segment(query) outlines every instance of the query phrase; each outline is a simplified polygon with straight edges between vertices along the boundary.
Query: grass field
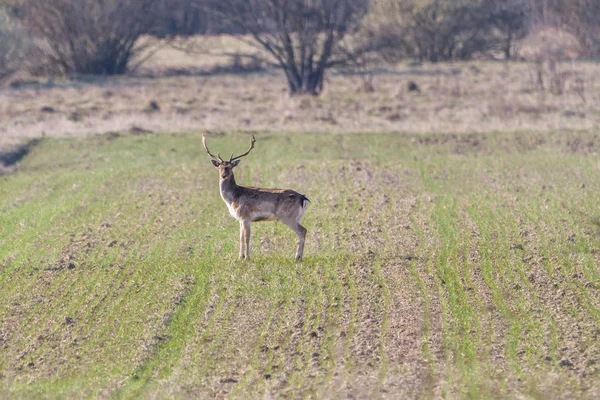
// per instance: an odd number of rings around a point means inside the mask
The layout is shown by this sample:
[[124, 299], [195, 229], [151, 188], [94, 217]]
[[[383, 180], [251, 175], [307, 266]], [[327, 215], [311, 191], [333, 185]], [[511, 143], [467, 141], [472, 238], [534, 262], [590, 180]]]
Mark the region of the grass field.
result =
[[[128, 397], [359, 398], [499, 398], [598, 398], [600, 394], [600, 187], [599, 134], [594, 131], [565, 131], [470, 134], [348, 134], [270, 133], [258, 131], [256, 149], [235, 171], [239, 184], [272, 187], [291, 187], [313, 200], [303, 221], [308, 230], [304, 262], [293, 262], [295, 234], [279, 223], [254, 224], [250, 262], [236, 260], [238, 228], [218, 194], [218, 176], [201, 146], [200, 133], [148, 135], [119, 134], [65, 139], [41, 139], [10, 175], [0, 176], [0, 398]], [[223, 153], [245, 150], [250, 132], [229, 131], [211, 134], [211, 150]]]

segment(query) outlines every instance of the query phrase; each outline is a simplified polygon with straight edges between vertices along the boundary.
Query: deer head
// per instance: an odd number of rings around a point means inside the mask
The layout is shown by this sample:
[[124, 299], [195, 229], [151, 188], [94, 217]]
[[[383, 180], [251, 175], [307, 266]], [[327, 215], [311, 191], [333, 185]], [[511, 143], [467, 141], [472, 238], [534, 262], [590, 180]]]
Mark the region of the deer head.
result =
[[211, 162], [215, 167], [219, 169], [219, 175], [222, 180], [229, 179], [233, 174], [233, 168], [239, 164], [241, 158], [249, 154], [254, 147], [254, 144], [256, 140], [253, 135], [252, 135], [250, 148], [244, 153], [238, 156], [234, 157], [233, 152], [229, 160], [224, 160], [220, 157], [220, 153], [217, 154], [217, 156], [213, 155], [209, 150], [206, 144], [206, 138], [204, 134], [202, 136], [202, 143], [208, 154], [212, 158]]

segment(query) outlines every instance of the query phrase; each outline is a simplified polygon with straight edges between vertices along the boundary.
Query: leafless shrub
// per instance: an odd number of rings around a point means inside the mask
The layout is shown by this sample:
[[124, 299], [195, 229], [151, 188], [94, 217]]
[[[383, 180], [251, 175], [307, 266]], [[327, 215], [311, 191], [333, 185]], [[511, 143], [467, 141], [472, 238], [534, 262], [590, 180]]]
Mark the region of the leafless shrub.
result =
[[339, 72], [353, 74], [359, 77], [361, 81], [360, 91], [368, 93], [375, 92], [375, 76], [374, 71], [376, 67], [381, 64], [382, 59], [377, 51], [378, 42], [373, 41], [372, 33], [367, 26], [361, 25], [356, 34], [349, 40], [339, 44], [338, 52], [345, 54], [347, 60], [336, 67]]
[[586, 87], [585, 81], [582, 77], [578, 77], [574, 79], [572, 87], [573, 92], [577, 94], [580, 99], [581, 99], [582, 103], [586, 104], [587, 102], [585, 86]]
[[0, 81], [5, 80], [20, 68], [23, 60], [23, 56], [28, 44], [25, 32], [12, 21], [5, 9], [0, 8]]
[[587, 56], [592, 57], [596, 57], [600, 56], [600, 2], [596, 0], [576, 0], [573, 5], [575, 10], [570, 14], [570, 18], [567, 22], [567, 26], [570, 30], [578, 39]]
[[523, 0], [511, 0], [507, 2], [497, 2], [489, 0], [463, 1], [451, 2], [440, 0], [375, 0], [371, 18], [379, 33], [378, 39], [382, 44], [384, 57], [392, 61], [407, 57], [430, 62], [471, 59], [476, 55], [488, 54], [502, 50], [506, 58], [512, 58], [516, 42], [526, 34], [528, 26], [527, 2]]
[[596, 57], [600, 56], [600, 2], [597, 0], [530, 0], [532, 5], [535, 22], [551, 26], [565, 30], [572, 34], [577, 38], [582, 49], [587, 57]]
[[139, 65], [143, 60], [142, 54], [147, 54], [149, 43], [140, 43], [139, 38], [144, 34], [151, 31], [156, 21], [159, 0], [24, 0], [20, 10], [23, 22], [37, 39], [35, 50], [32, 52], [29, 66], [33, 73], [55, 75], [76, 73], [87, 74], [121, 74]]
[[533, 70], [530, 74], [530, 79], [532, 83], [532, 89], [542, 92], [547, 91], [554, 95], [559, 96], [564, 94], [571, 80], [575, 78], [575, 74], [570, 67], [570, 63], [565, 59], [561, 51], [557, 51], [547, 50], [547, 51], [538, 53], [532, 66]]
[[561, 65], [554, 59], [550, 59], [547, 64], [548, 64], [548, 69], [550, 73], [550, 85], [549, 89], [552, 94], [557, 95], [562, 95], [565, 91], [567, 80], [573, 75], [569, 70], [564, 71], [561, 69]]
[[575, 84], [575, 80], [578, 76], [572, 60], [579, 58], [584, 54], [583, 50], [576, 37], [567, 31], [549, 26], [536, 26], [533, 31], [524, 42], [523, 55], [525, 59], [532, 61], [529, 73], [528, 90], [542, 93], [546, 92], [558, 96], [563, 95], [571, 86]]

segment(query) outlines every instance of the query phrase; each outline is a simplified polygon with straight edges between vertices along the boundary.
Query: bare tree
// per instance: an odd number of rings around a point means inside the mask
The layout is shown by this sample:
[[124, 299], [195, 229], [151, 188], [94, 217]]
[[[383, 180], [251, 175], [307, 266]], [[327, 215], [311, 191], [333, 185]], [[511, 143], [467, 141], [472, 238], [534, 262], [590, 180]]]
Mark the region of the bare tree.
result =
[[134, 67], [141, 61], [141, 57], [147, 46], [137, 41], [142, 35], [151, 31], [156, 20], [159, 0], [24, 0], [20, 10], [24, 24], [39, 39], [36, 54], [35, 67], [41, 69], [43, 73], [58, 74], [81, 73], [98, 74], [121, 74]]
[[349, 62], [357, 53], [351, 55], [341, 45], [344, 38], [357, 27], [361, 17], [366, 14], [366, 0], [225, 0], [212, 3], [204, 1], [198, 3], [218, 14], [223, 18], [237, 24], [253, 38], [252, 43], [258, 46], [267, 57], [262, 57], [267, 64], [283, 69], [288, 82], [290, 93], [294, 94], [303, 93], [318, 95], [322, 91], [325, 71], [329, 68]]
[[496, 53], [500, 48], [509, 59], [516, 40], [521, 39], [526, 33], [528, 15], [525, 11], [526, 4], [525, 0], [510, 0], [499, 2], [492, 0], [374, 0], [372, 20], [380, 34], [378, 40], [388, 45], [383, 46], [390, 60], [406, 57], [432, 62], [471, 58], [476, 55]]
[[0, 7], [0, 81], [9, 77], [20, 68], [23, 58], [24, 53], [28, 45], [25, 32], [12, 21], [8, 12], [4, 7]]
[[506, 0], [504, 1], [493, 1], [489, 2], [491, 9], [490, 17], [492, 23], [498, 31], [501, 50], [503, 51], [505, 59], [511, 59], [514, 55], [516, 44], [528, 34], [531, 27], [531, 13], [530, 0]]

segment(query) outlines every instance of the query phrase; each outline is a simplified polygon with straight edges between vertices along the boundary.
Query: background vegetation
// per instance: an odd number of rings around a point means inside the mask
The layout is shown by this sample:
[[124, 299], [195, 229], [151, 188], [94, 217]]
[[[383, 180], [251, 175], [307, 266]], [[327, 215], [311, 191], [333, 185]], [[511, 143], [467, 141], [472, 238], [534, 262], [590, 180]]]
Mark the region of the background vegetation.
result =
[[[41, 75], [88, 74], [122, 74], [139, 66], [152, 42], [138, 40], [144, 35], [173, 38], [180, 35], [222, 33], [236, 34], [261, 50], [239, 55], [282, 70], [287, 80], [290, 93], [306, 93], [317, 95], [322, 92], [325, 69], [346, 66], [363, 67], [374, 60], [395, 61], [407, 59], [432, 62], [503, 57], [507, 59], [518, 58], [520, 42], [533, 28], [553, 27], [572, 34], [578, 43], [577, 54], [547, 53], [538, 56], [556, 61], [566, 57], [598, 57], [600, 48], [599, 6], [595, 0], [511, 0], [504, 2], [485, 0], [468, 1], [412, 0], [297, 0], [284, 2], [265, 0], [248, 1], [178, 0], [113, 0], [91, 1], [61, 0], [8, 0], [3, 7], [13, 18], [3, 20], [4, 30], [0, 32], [4, 44], [5, 64], [14, 57], [21, 41], [28, 40], [31, 44], [25, 64], [30, 72]], [[25, 29], [17, 28], [12, 21], [18, 21]], [[15, 67], [5, 66], [5, 71], [13, 71]]]

